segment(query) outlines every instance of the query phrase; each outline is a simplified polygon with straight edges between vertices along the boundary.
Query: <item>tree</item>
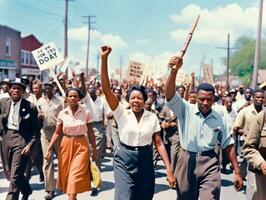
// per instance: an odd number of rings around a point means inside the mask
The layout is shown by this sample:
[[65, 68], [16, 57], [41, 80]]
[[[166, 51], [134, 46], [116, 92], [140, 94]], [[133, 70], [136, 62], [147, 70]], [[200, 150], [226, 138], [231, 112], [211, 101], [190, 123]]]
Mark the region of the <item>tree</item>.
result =
[[[236, 50], [231, 54], [230, 59], [230, 73], [234, 75], [239, 76], [243, 82], [243, 83], [247, 85], [250, 84], [253, 71], [253, 66], [255, 50], [256, 40], [253, 38], [246, 36], [242, 36], [237, 40], [235, 44], [235, 48]], [[264, 39], [261, 44], [261, 52], [259, 65], [259, 69], [266, 69], [266, 40]]]

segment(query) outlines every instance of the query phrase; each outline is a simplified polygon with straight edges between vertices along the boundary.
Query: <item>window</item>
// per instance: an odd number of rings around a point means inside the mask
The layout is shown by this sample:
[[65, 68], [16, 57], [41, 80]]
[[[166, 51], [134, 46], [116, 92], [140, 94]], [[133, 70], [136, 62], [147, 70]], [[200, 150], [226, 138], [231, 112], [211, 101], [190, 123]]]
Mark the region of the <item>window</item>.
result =
[[28, 65], [29, 63], [28, 53], [26, 51], [25, 53], [25, 64]]
[[11, 56], [11, 42], [10, 38], [6, 38], [5, 45], [5, 50], [6, 56]]
[[24, 64], [25, 64], [25, 57], [24, 59], [25, 54], [24, 51], [21, 51], [21, 63]]

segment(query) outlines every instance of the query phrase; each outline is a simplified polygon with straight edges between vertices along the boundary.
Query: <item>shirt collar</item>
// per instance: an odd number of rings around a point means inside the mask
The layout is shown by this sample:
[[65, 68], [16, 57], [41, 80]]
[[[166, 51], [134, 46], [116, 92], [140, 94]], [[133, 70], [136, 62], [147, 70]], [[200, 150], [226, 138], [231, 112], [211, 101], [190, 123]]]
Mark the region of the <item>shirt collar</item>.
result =
[[257, 109], [256, 111], [255, 107], [253, 103], [251, 106], [250, 104], [251, 111], [252, 113], [257, 114], [258, 114]]
[[[212, 109], [208, 116], [205, 118], [213, 117], [217, 119], [218, 117], [219, 119], [219, 114], [213, 109]], [[203, 116], [199, 109], [197, 104], [196, 103], [195, 108], [196, 106], [194, 114], [197, 115], [202, 115]]]
[[13, 102], [15, 101], [11, 100], [12, 104], [13, 107], [15, 103], [15, 107], [16, 106], [21, 104], [22, 97], [18, 102]]
[[[80, 112], [82, 111], [83, 107], [84, 106], [79, 105], [77, 110], [74, 115], [76, 115]], [[66, 110], [65, 108], [65, 113], [70, 114], [72, 114], [72, 112], [69, 106], [67, 106]]]
[[[143, 108], [144, 110], [143, 115], [142, 113], [142, 117], [144, 117], [150, 114], [148, 113], [151, 111], [147, 111], [147, 110]], [[126, 109], [126, 110], [128, 113], [129, 114], [134, 114], [131, 108], [130, 109]]]

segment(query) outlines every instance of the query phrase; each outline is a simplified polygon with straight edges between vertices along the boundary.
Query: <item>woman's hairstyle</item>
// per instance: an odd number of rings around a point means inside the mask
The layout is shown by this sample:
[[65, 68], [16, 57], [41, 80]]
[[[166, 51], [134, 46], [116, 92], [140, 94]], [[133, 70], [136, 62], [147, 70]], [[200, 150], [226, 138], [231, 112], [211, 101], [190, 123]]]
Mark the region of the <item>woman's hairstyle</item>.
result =
[[83, 93], [79, 88], [71, 87], [67, 89], [66, 93], [66, 97], [68, 97], [70, 91], [76, 91], [77, 92], [80, 99], [84, 98], [84, 94]]
[[148, 98], [146, 91], [146, 88], [144, 86], [140, 86], [134, 85], [136, 86], [132, 86], [128, 91], [127, 96], [127, 101], [129, 101], [130, 96], [133, 91], [138, 91], [142, 93], [144, 100], [144, 102], [146, 102]]

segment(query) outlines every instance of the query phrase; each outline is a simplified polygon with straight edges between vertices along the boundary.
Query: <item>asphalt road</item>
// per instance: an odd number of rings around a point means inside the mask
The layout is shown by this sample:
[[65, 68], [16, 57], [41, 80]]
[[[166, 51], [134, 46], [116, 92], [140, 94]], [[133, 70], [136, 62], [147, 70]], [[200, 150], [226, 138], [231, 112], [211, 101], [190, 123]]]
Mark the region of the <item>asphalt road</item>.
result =
[[[101, 200], [110, 200], [114, 199], [114, 183], [112, 163], [113, 160], [112, 157], [106, 157], [103, 161], [102, 178], [103, 184], [97, 196], [91, 197], [90, 192], [86, 192], [78, 195], [77, 198], [80, 200], [94, 199]], [[161, 161], [158, 164], [156, 171], [156, 184], [155, 189], [154, 200], [176, 200], [176, 192], [168, 187], [166, 179], [166, 173]], [[243, 189], [241, 192], [235, 192], [234, 189], [232, 180], [233, 180], [232, 172], [229, 169], [227, 174], [222, 174], [222, 178], [221, 182], [222, 186], [221, 195], [221, 200], [241, 200], [245, 199], [245, 193]], [[44, 190], [44, 184], [39, 182], [39, 177], [35, 168], [33, 166], [32, 175], [33, 173], [30, 183], [33, 190], [33, 194], [28, 198], [31, 200], [39, 200], [43, 199], [45, 193]], [[7, 193], [8, 187], [8, 182], [5, 178], [1, 164], [0, 165], [0, 200], [4, 200]], [[67, 195], [59, 193], [56, 194], [55, 200], [63, 200], [67, 199]]]

